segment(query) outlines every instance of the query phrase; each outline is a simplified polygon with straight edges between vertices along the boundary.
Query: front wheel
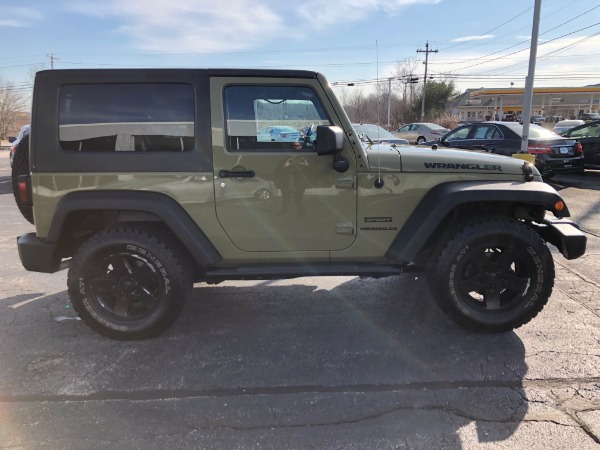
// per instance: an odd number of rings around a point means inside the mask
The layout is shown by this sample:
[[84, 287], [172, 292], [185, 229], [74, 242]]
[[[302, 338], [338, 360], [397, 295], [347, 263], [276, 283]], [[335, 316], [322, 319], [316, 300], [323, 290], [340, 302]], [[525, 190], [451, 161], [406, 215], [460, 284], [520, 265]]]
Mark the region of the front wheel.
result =
[[500, 332], [512, 330], [528, 322], [542, 310], [552, 292], [554, 281], [554, 264], [550, 251], [537, 233], [523, 223], [510, 218], [496, 217], [472, 221], [459, 231], [441, 252], [438, 260], [431, 265], [428, 276], [430, 288], [442, 310], [454, 321], [468, 329], [486, 332]]
[[101, 334], [111, 338], [125, 340], [146, 338], [157, 335], [173, 323], [182, 308], [184, 299], [191, 289], [193, 274], [182, 250], [165, 235], [135, 228], [116, 228], [106, 230], [93, 236], [81, 246], [74, 256], [68, 275], [68, 292], [74, 309], [88, 326]]

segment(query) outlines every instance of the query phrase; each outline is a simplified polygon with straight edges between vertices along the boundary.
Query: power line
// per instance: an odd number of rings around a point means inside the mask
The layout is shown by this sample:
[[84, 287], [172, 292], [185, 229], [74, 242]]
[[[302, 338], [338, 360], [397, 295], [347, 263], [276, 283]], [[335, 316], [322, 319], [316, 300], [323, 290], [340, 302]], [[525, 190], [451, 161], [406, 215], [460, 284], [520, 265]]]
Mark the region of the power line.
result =
[[[600, 21], [594, 24], [574, 31], [544, 42], [538, 45], [546, 45], [557, 40], [585, 30], [600, 25]], [[501, 59], [505, 57], [513, 55], [527, 50], [526, 48], [505, 55], [482, 62], [468, 66], [457, 69], [455, 70], [462, 70], [474, 67], [491, 62]], [[494, 69], [491, 71], [501, 70], [504, 68]], [[518, 44], [519, 45], [527, 41], [525, 41]], [[481, 59], [482, 58], [477, 58], [474, 60]]]
[[477, 39], [485, 36], [492, 32], [497, 30], [503, 26], [513, 21], [522, 16], [527, 12], [533, 8], [534, 7], [529, 7], [524, 10], [520, 13], [510, 19], [490, 30], [485, 32], [484, 33], [466, 41], [458, 43], [458, 44], [448, 47], [442, 49], [442, 52], [443, 51], [458, 47], [458, 46], [463, 45], [467, 42], [470, 42]]
[[[597, 5], [570, 19], [550, 29], [540, 33], [540, 36], [550, 33], [550, 32], [562, 27], [569, 23], [594, 10], [600, 7], [600, 5]], [[530, 41], [527, 39], [498, 51], [479, 57], [469, 60], [474, 61], [489, 57], [503, 52], [519, 46]], [[500, 57], [491, 59], [485, 62], [479, 63], [471, 66], [463, 67], [456, 70], [461, 70], [483, 64], [487, 62], [495, 61], [504, 57], [516, 54], [528, 49], [523, 49], [516, 51]], [[546, 44], [553, 41], [577, 32], [590, 28], [599, 24], [600, 23], [595, 24], [588, 27], [582, 28], [571, 33], [566, 34], [545, 42], [539, 45]], [[467, 60], [463, 61], [466, 62]]]
[[[503, 35], [493, 41], [488, 41], [473, 45], [464, 49], [466, 50], [477, 47], [479, 47], [484, 45], [488, 46], [506, 37], [511, 36], [520, 31], [531, 28], [527, 25], [521, 28], [514, 30], [509, 33]], [[556, 14], [572, 5], [580, 0], [573, 0], [573, 1], [550, 13], [544, 16], [544, 20]], [[496, 44], [499, 45], [501, 44]]]

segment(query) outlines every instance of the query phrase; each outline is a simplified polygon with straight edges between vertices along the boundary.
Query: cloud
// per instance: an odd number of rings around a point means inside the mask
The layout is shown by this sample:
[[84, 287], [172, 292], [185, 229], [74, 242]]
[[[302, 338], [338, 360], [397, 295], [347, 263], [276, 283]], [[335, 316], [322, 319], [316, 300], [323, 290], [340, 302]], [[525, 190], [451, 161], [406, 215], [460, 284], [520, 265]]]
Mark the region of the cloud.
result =
[[416, 4], [437, 4], [443, 0], [310, 0], [300, 3], [275, 0], [229, 0], [221, 2], [209, 0], [105, 0], [101, 2], [89, 0], [73, 1], [68, 4], [68, 10], [90, 16], [113, 20], [118, 24], [118, 31], [130, 37], [137, 48], [151, 51], [175, 53], [215, 53], [250, 49], [274, 39], [291, 38], [339, 23], [357, 22], [377, 13], [393, 14], [404, 7]]
[[438, 4], [443, 0], [332, 0], [328, 1], [318, 0], [309, 0], [302, 3], [299, 9], [300, 15], [308, 19], [312, 19], [316, 28], [323, 28], [341, 22], [355, 22], [365, 20], [371, 15], [382, 12], [389, 14], [395, 14], [405, 7], [420, 4]]
[[20, 7], [0, 7], [0, 26], [3, 27], [24, 28], [33, 26], [33, 24], [41, 20], [42, 16], [37, 10]]
[[178, 0], [174, 2], [170, 0], [106, 0], [102, 2], [78, 2], [71, 5], [70, 9], [76, 12], [97, 17], [114, 19], [118, 26], [118, 31], [132, 38], [134, 45], [140, 49], [161, 52], [181, 53], [198, 52], [217, 52], [241, 50], [249, 48], [283, 32], [285, 27], [282, 19], [269, 5], [247, 0], [228, 0], [224, 2], [218, 2], [202, 0]]
[[494, 35], [482, 35], [478, 36], [467, 36], [453, 39], [452, 42], [464, 42], [482, 40], [490, 39], [496, 36]]

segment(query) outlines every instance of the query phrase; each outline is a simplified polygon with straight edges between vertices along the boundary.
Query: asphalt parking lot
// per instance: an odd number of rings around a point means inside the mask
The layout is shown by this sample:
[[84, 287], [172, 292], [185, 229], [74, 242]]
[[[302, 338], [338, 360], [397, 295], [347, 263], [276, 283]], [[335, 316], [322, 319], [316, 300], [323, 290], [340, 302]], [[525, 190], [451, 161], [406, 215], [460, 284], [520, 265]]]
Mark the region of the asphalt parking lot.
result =
[[426, 280], [413, 274], [376, 280], [351, 277], [307, 278], [270, 282], [228, 282], [214, 287], [197, 283], [180, 319], [161, 337], [137, 342], [116, 342], [97, 335], [79, 321], [67, 302], [65, 271], [51, 275], [24, 272], [18, 260], [15, 237], [33, 229], [19, 214], [12, 197], [7, 151], [0, 154], [0, 274], [0, 448], [48, 449], [253, 448], [383, 449], [392, 448], [459, 448], [598, 449], [600, 438], [600, 172], [590, 171], [584, 176], [560, 176], [551, 182], [564, 195], [573, 217], [588, 234], [588, 254], [570, 262], [554, 251], [557, 279], [550, 302], [535, 320], [514, 332], [494, 335], [473, 334], [459, 329], [440, 312], [427, 291]]

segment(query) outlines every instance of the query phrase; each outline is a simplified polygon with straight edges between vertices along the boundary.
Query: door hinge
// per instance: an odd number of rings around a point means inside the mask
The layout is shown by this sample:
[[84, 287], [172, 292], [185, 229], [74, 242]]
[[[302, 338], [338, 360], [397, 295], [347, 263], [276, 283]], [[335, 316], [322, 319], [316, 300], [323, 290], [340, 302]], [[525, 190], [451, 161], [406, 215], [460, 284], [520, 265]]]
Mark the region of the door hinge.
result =
[[349, 189], [353, 189], [354, 187], [354, 176], [348, 176], [350, 177], [345, 177], [337, 178], [335, 184], [337, 188]]
[[344, 222], [336, 224], [336, 233], [339, 234], [350, 235], [354, 235], [354, 229], [355, 231], [354, 223], [352, 222]]

